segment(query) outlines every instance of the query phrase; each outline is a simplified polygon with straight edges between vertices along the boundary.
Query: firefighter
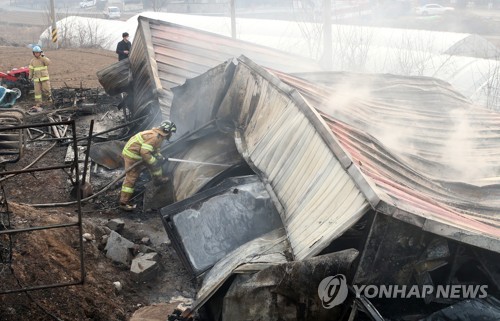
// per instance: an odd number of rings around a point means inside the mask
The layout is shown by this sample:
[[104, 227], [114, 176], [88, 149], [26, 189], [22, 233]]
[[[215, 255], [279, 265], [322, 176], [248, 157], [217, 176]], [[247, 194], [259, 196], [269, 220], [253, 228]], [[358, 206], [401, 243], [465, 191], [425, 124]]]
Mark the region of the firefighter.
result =
[[135, 209], [136, 205], [130, 204], [130, 200], [134, 192], [134, 184], [145, 167], [148, 168], [155, 184], [159, 185], [167, 182], [169, 178], [163, 177], [162, 168], [162, 163], [166, 160], [159, 151], [162, 144], [165, 139], [169, 140], [172, 134], [176, 132], [176, 125], [172, 122], [168, 120], [162, 122], [160, 126], [152, 129], [140, 132], [129, 139], [122, 152], [126, 171], [133, 165], [139, 161], [143, 160], [144, 164], [138, 165], [127, 172], [121, 189], [119, 205], [121, 209], [128, 211]]
[[51, 104], [52, 102], [51, 88], [50, 83], [48, 70], [48, 66], [50, 62], [49, 58], [45, 57], [45, 56], [40, 46], [36, 45], [32, 48], [32, 52], [34, 57], [30, 62], [29, 67], [29, 79], [33, 81], [34, 85], [34, 96], [35, 102], [37, 107], [42, 107], [43, 97], [44, 95]]

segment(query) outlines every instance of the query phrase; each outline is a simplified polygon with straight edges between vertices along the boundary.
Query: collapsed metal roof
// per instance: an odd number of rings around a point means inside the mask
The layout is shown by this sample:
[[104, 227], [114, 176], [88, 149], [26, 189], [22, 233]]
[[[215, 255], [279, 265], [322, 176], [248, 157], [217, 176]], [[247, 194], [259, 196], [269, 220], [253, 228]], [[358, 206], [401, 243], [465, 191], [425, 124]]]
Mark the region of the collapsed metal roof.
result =
[[[282, 74], [281, 79], [299, 90], [317, 108], [342, 147], [350, 156], [366, 178], [380, 199], [379, 203], [370, 202], [374, 209], [437, 234], [494, 251], [500, 252], [500, 204], [496, 196], [500, 189], [499, 165], [498, 161], [500, 146], [500, 115], [485, 109], [473, 107], [447, 84], [432, 78], [334, 73], [307, 75], [314, 83]], [[318, 83], [326, 84], [322, 88]]]
[[[301, 259], [313, 256], [329, 245], [331, 241], [357, 221], [369, 208], [368, 202], [346, 170], [350, 165], [350, 160], [334, 139], [328, 128], [296, 92], [247, 58], [242, 57], [220, 65], [204, 74], [189, 81], [174, 90], [175, 98], [172, 107], [172, 118], [183, 131], [192, 131], [216, 118], [219, 129], [231, 135], [235, 144], [225, 144], [226, 152], [237, 151], [264, 182], [282, 219], [295, 257]], [[183, 181], [180, 167], [172, 169], [174, 179], [174, 189], [183, 188]], [[215, 146], [198, 157], [210, 159]], [[348, 169], [352, 176], [361, 175], [355, 166]], [[189, 155], [196, 147], [190, 146], [185, 153]], [[217, 168], [205, 166], [206, 173]], [[194, 194], [198, 191], [192, 188], [189, 193]], [[219, 94], [206, 95], [208, 91]]]
[[[500, 116], [485, 109], [474, 108], [446, 84], [431, 78], [411, 78], [388, 76], [343, 75], [336, 85], [322, 88], [315, 82], [304, 87], [304, 80], [296, 83], [287, 77], [288, 83], [300, 88], [306, 97], [317, 97], [308, 104], [290, 88], [282, 84], [269, 73], [244, 58], [236, 69], [234, 78], [224, 101], [240, 111], [239, 120], [240, 134], [236, 136], [236, 144], [241, 154], [270, 185], [283, 207], [282, 217], [295, 255], [308, 257], [343, 230], [341, 222], [348, 222], [364, 209], [362, 201], [358, 203], [356, 193], [360, 192], [373, 209], [440, 235], [500, 253], [500, 223], [498, 195], [498, 185], [478, 186], [478, 182], [499, 184], [497, 159], [500, 148]], [[331, 163], [322, 150], [324, 146], [339, 163]], [[317, 106], [322, 115], [322, 122], [312, 108]], [[345, 86], [351, 81], [356, 86], [348, 91]], [[316, 239], [311, 239], [311, 231], [320, 234]], [[449, 146], [450, 141], [459, 146]], [[343, 180], [341, 173], [349, 176]]]
[[[446, 84], [432, 78], [411, 78], [383, 75], [337, 74], [309, 74], [315, 83], [279, 72], [270, 73], [245, 57], [240, 57], [234, 66], [228, 62], [188, 82], [178, 91], [182, 93], [173, 107], [173, 116], [183, 113], [190, 115], [193, 123], [204, 123], [215, 117], [220, 121], [230, 119], [234, 120], [235, 140], [237, 150], [267, 185], [283, 221], [295, 258], [302, 259], [317, 254], [361, 217], [371, 207], [376, 210], [439, 235], [498, 252], [500, 248], [498, 202], [480, 191], [494, 192], [498, 187], [471, 185], [481, 181], [491, 183], [499, 179], [495, 176], [470, 176], [469, 185], [465, 176], [460, 181], [457, 173], [465, 168], [454, 168], [438, 145], [447, 146], [447, 135], [464, 135], [454, 125], [468, 121], [451, 115], [462, 115], [461, 110], [472, 118], [494, 120], [490, 111], [474, 108]], [[476, 143], [469, 146], [462, 157], [481, 154], [477, 160], [499, 147], [500, 131], [487, 130], [487, 136], [479, 136]], [[191, 104], [190, 98], [209, 89], [219, 92], [221, 83], [225, 89], [219, 107], [209, 100], [205, 103], [210, 112], [196, 113], [196, 108], [203, 108], [202, 104]], [[226, 79], [225, 72], [233, 75], [229, 85], [219, 82], [208, 84], [208, 79]], [[470, 162], [471, 166], [464, 171], [469, 175], [478, 163]], [[284, 84], [276, 75], [293, 87], [298, 88], [301, 94]], [[346, 90], [347, 83], [356, 84], [356, 88]], [[485, 131], [476, 127], [478, 134]], [[227, 144], [229, 151], [235, 147]], [[174, 169], [174, 178], [179, 176]]]
[[[186, 130], [196, 129], [213, 119], [229, 119], [235, 122], [235, 141], [238, 151], [265, 183], [279, 211], [296, 258], [303, 259], [317, 254], [365, 213], [370, 208], [443, 236], [500, 253], [499, 205], [493, 196], [485, 196], [484, 192], [497, 194], [496, 186], [480, 186], [498, 182], [496, 160], [499, 140], [499, 115], [480, 109], [474, 109], [465, 97], [454, 91], [447, 83], [431, 78], [332, 73], [312, 74], [312, 81], [290, 76], [284, 72], [306, 70], [304, 62], [279, 52], [164, 22], [141, 18], [131, 62], [133, 103], [131, 107], [134, 118], [148, 113], [154, 121], [159, 121], [158, 111], [176, 121], [184, 111], [184, 119], [192, 119]], [[192, 76], [203, 72], [238, 52], [249, 52], [267, 67], [281, 68], [281, 72], [267, 70], [245, 57], [219, 65], [209, 71], [210, 77], [199, 77], [187, 81], [185, 86], [193, 97], [188, 103], [190, 108], [179, 107], [180, 113], [171, 112], [172, 88]], [[455, 169], [450, 162], [453, 158], [466, 161], [465, 173], [472, 174], [484, 161], [494, 170], [486, 176], [473, 175], [468, 179], [459, 179], [460, 166]], [[453, 135], [467, 151], [449, 156], [438, 149], [447, 146], [447, 135]], [[470, 136], [458, 130], [465, 127], [473, 129]], [[194, 188], [183, 197], [197, 192]]]

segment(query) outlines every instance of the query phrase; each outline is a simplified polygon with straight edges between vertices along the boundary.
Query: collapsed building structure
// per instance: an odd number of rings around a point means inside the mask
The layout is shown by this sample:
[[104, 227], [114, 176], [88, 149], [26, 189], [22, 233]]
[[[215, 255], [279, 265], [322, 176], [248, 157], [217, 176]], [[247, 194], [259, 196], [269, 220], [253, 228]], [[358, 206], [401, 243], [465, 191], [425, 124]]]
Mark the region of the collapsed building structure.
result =
[[[144, 118], [136, 127], [137, 131], [157, 125], [162, 119], [172, 119], [179, 129], [178, 138], [162, 150], [167, 156], [211, 164], [169, 163], [165, 169], [171, 177], [171, 186], [166, 190], [149, 189], [143, 208], [159, 208], [165, 228], [185, 265], [193, 274], [203, 280], [193, 310], [206, 308], [212, 319], [230, 320], [260, 317], [271, 320], [324, 320], [363, 312], [370, 319], [381, 320], [386, 312], [383, 305], [370, 303], [365, 296], [356, 296], [334, 309], [326, 309], [317, 289], [323, 279], [336, 274], [347, 275], [348, 284], [407, 285], [425, 286], [470, 284], [487, 285], [489, 297], [473, 299], [474, 311], [487, 317], [499, 317], [497, 294], [499, 287], [500, 220], [498, 216], [499, 166], [497, 160], [500, 141], [500, 115], [477, 107], [446, 83], [435, 78], [324, 72], [315, 62], [271, 49], [163, 21], [140, 17], [131, 57], [99, 72], [99, 80], [109, 94], [127, 93], [123, 103], [131, 119]], [[437, 297], [435, 293], [425, 293], [417, 297], [416, 310], [389, 308], [390, 314], [402, 316], [418, 313], [429, 321], [438, 314], [448, 315], [447, 307], [456, 303], [456, 310], [471, 308], [464, 300]]]

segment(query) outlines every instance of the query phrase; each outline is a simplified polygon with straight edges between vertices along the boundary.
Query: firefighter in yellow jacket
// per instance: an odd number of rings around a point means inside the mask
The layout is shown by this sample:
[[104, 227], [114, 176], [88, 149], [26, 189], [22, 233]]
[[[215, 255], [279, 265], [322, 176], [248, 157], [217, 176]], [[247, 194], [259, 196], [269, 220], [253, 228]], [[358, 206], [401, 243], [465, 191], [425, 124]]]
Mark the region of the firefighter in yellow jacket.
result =
[[34, 57], [30, 62], [29, 67], [29, 77], [34, 83], [34, 97], [36, 104], [36, 106], [41, 107], [43, 99], [42, 96], [43, 94], [49, 102], [52, 102], [51, 88], [50, 83], [48, 69], [50, 62], [49, 58], [45, 57], [45, 56], [40, 46], [37, 45], [32, 48], [32, 52]]
[[145, 164], [134, 167], [126, 173], [125, 179], [122, 185], [120, 196], [120, 208], [127, 211], [133, 210], [136, 206], [129, 203], [134, 191], [134, 185], [140, 174], [145, 167], [148, 168], [155, 183], [160, 184], [167, 182], [167, 178], [163, 177], [162, 169], [161, 165], [165, 159], [159, 152], [161, 146], [165, 139], [169, 140], [172, 134], [176, 132], [176, 127], [174, 123], [168, 120], [162, 122], [161, 125], [150, 130], [143, 131], [131, 137], [123, 149], [122, 154], [124, 160], [125, 170], [127, 170], [133, 165], [139, 161], [143, 160]]

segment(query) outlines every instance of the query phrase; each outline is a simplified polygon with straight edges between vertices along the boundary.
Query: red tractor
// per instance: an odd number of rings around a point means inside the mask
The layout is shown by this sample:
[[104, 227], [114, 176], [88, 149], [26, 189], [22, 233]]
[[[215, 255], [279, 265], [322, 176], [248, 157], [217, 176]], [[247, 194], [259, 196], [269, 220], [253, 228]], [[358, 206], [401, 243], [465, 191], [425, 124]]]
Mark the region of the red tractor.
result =
[[28, 96], [29, 92], [34, 89], [33, 82], [29, 78], [29, 67], [22, 67], [20, 68], [15, 68], [11, 70], [6, 73], [0, 72], [0, 85], [6, 88], [11, 89], [16, 88], [20, 90], [23, 96]]

